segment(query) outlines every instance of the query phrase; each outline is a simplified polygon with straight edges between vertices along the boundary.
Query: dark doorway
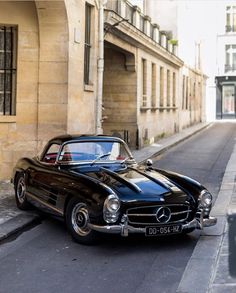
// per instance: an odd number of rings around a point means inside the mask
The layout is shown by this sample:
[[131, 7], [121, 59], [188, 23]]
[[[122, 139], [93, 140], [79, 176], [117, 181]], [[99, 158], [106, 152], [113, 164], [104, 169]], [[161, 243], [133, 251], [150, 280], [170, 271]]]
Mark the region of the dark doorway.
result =
[[236, 77], [234, 76], [226, 76], [222, 77], [216, 77], [216, 118], [219, 119], [235, 119], [236, 117]]

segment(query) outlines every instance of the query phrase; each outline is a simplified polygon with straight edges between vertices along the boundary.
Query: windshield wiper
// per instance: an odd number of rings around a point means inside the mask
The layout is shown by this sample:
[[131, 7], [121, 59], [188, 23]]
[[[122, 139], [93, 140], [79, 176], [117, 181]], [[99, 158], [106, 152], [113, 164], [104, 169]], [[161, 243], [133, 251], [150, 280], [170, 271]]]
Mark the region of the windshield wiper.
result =
[[111, 152], [107, 152], [109, 153], [103, 154], [99, 156], [91, 162], [90, 166], [94, 165], [97, 161], [103, 158], [111, 155]]

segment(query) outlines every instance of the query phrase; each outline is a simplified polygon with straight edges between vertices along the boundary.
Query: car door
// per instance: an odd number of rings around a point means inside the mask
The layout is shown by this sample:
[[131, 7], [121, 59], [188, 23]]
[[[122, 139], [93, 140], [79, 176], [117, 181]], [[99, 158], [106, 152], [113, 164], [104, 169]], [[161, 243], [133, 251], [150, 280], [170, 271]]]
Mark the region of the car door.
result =
[[35, 163], [35, 167], [31, 167], [28, 171], [29, 187], [29, 195], [34, 202], [35, 205], [48, 211], [57, 213], [61, 214], [63, 210], [61, 202], [60, 194], [62, 194], [61, 189], [63, 189], [62, 182], [63, 182], [61, 173], [58, 166], [55, 164], [57, 155], [61, 146], [57, 144], [52, 144], [45, 153], [42, 159], [37, 159]]

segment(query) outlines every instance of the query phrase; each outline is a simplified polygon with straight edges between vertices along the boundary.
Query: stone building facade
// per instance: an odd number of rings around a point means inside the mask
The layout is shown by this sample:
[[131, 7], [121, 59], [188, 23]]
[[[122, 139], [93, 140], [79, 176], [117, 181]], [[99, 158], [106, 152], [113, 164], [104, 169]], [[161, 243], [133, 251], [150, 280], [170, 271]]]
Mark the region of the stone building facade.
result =
[[[42, 1], [0, 1], [0, 104], [0, 179], [10, 179], [13, 165], [19, 157], [36, 155], [46, 141], [53, 136], [64, 133], [94, 133], [94, 123], [96, 84], [96, 68], [98, 15], [95, 0]], [[86, 2], [89, 7], [89, 19], [91, 27], [90, 46], [89, 80], [85, 85], [84, 80], [85, 28], [85, 8]]]
[[[19, 157], [36, 155], [49, 138], [64, 133], [95, 133], [96, 125], [98, 85], [97, 64], [98, 56], [99, 0], [73, 0], [45, 1], [33, 0], [31, 1], [0, 1], [0, 171], [0, 180], [10, 178], [13, 166]], [[147, 15], [143, 15], [138, 7], [132, 5], [126, 0], [108, 0], [104, 15], [104, 63], [102, 129], [104, 134], [117, 135], [125, 139], [132, 148], [139, 148], [156, 141], [161, 137], [170, 135], [190, 125], [201, 121], [203, 114], [202, 101], [204, 97], [204, 77], [201, 72], [187, 68], [177, 54], [177, 44], [171, 41], [170, 36], [151, 20]]]
[[119, 135], [129, 143], [131, 147], [139, 148], [156, 141], [161, 137], [170, 135], [190, 125], [202, 121], [204, 110], [204, 89], [206, 77], [200, 70], [192, 69], [184, 65], [183, 61], [178, 57], [176, 40], [172, 40], [169, 33], [161, 30], [158, 24], [152, 23], [151, 18], [141, 12], [141, 9], [125, 0], [112, 0], [107, 3], [105, 23], [105, 44], [104, 91], [103, 101], [104, 109], [103, 129], [105, 133]]

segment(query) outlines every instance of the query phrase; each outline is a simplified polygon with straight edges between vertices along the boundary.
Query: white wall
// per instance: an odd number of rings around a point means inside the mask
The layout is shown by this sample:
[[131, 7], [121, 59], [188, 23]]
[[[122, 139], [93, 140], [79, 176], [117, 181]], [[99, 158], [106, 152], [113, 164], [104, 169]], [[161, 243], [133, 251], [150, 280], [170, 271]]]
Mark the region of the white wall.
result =
[[146, 3], [147, 13], [151, 18], [153, 23], [158, 23], [156, 24], [160, 25], [160, 30], [171, 31], [173, 32], [173, 38], [176, 39], [177, 37], [177, 10], [178, 4], [176, 1], [172, 1], [166, 0], [168, 1], [158, 0], [146, 0]]

